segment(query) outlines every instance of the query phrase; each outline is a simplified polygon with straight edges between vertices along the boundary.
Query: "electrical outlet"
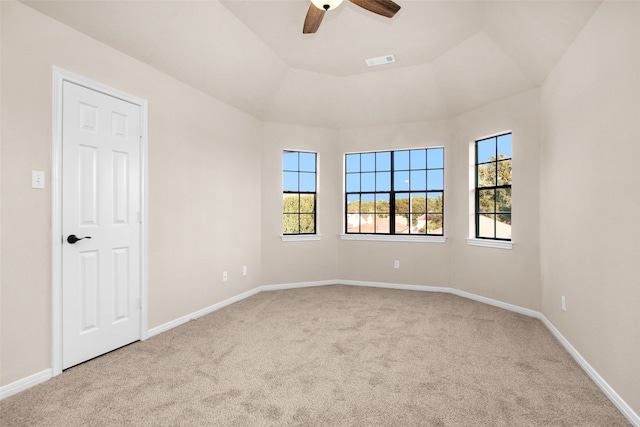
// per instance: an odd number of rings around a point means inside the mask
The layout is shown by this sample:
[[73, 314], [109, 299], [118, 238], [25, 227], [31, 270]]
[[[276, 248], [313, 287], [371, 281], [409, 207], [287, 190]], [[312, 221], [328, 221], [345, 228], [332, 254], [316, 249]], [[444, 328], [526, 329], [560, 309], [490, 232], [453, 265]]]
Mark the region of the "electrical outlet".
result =
[[228, 280], [228, 275], [227, 271], [224, 271], [222, 274], [222, 278], [223, 282], [229, 281]]
[[395, 260], [394, 263], [394, 269], [399, 269], [400, 267], [400, 262], [399, 260]]
[[247, 276], [248, 273], [247, 266], [243, 266], [242, 269], [242, 274], [243, 276]]
[[562, 296], [561, 299], [561, 307], [563, 311], [566, 311], [566, 300], [565, 296]]
[[44, 183], [45, 176], [43, 171], [32, 171], [32, 188], [35, 189], [41, 189], [45, 188]]

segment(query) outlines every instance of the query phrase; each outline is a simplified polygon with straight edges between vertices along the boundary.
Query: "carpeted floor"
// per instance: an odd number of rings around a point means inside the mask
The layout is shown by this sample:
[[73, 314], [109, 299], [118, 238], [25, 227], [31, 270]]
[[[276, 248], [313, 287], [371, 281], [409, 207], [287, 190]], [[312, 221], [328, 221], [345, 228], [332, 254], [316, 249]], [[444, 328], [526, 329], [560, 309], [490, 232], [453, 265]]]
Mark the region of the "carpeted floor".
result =
[[261, 293], [148, 340], [131, 345], [68, 370], [53, 379], [0, 402], [0, 424], [4, 426], [99, 426], [103, 425], [170, 426], [602, 426], [621, 426], [630, 424], [538, 320], [449, 294], [344, 286], [339, 285]]

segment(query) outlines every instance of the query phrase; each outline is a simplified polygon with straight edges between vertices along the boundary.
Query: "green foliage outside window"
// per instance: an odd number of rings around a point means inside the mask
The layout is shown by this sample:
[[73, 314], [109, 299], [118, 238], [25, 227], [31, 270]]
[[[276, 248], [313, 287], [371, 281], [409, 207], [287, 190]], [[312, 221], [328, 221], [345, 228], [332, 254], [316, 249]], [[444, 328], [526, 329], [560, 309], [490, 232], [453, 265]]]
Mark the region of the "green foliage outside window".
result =
[[511, 240], [512, 202], [512, 135], [508, 133], [475, 141], [476, 155], [476, 237], [501, 240]]
[[316, 198], [317, 176], [317, 154], [311, 152], [283, 151], [283, 209], [282, 230], [283, 234], [316, 234]]
[[[485, 187], [493, 187], [501, 185], [510, 185], [512, 181], [512, 174], [511, 159], [507, 159], [503, 153], [497, 156], [493, 156], [488, 159], [490, 163], [478, 165], [478, 185], [480, 188]], [[499, 188], [495, 189], [491, 188], [486, 190], [479, 189], [479, 212], [496, 212], [499, 221], [507, 224], [511, 224], [511, 188]]]
[[414, 234], [443, 235], [444, 159], [444, 147], [434, 147], [432, 148], [417, 148], [393, 151], [350, 153], [345, 154], [345, 195], [346, 201], [345, 224], [345, 233], [366, 234]]
[[299, 194], [301, 195], [286, 195], [283, 199], [283, 234], [311, 234], [315, 233], [315, 195]]
[[[411, 225], [415, 227], [418, 223], [420, 217], [427, 215], [426, 228], [430, 231], [441, 229], [443, 225], [443, 197], [440, 192], [437, 197], [431, 197], [417, 196], [411, 197], [411, 204], [408, 197], [397, 197], [395, 203], [395, 214], [396, 218], [403, 218], [408, 222], [411, 218]], [[350, 202], [347, 206], [347, 213], [375, 214], [376, 218], [389, 218], [390, 212], [390, 204], [388, 200], [367, 201], [358, 201]], [[419, 232], [426, 232], [422, 228]]]

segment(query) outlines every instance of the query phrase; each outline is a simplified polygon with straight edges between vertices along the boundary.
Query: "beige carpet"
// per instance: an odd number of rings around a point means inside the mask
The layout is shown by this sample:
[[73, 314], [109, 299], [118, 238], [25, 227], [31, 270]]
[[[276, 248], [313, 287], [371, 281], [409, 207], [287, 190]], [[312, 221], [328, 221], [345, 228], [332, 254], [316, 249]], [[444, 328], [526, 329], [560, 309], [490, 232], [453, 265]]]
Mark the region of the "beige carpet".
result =
[[73, 368], [44, 383], [0, 402], [0, 423], [4, 426], [88, 426], [111, 425], [185, 426], [265, 426], [269, 425], [340, 426], [613, 426], [630, 424], [538, 320], [448, 294], [342, 286], [328, 286], [262, 293], [143, 342], [136, 343]]

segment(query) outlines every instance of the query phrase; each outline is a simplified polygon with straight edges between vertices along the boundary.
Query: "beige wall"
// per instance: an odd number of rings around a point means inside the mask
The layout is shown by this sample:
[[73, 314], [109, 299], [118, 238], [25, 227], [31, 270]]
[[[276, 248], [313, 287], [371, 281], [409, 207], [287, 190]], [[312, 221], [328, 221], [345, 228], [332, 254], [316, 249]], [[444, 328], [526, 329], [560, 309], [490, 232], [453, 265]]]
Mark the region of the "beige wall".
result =
[[[539, 177], [537, 160], [539, 155], [539, 90], [532, 90], [455, 117], [451, 122], [452, 143], [450, 172], [452, 193], [449, 199], [448, 210], [451, 216], [447, 233], [451, 239], [451, 282], [453, 287], [473, 293], [535, 310], [540, 310], [539, 269]], [[470, 236], [469, 225], [471, 203], [469, 193], [469, 160], [470, 144], [479, 138], [508, 131], [512, 132], [513, 169], [512, 206], [512, 234], [513, 248], [510, 250], [469, 246], [464, 239]]]
[[[605, 2], [542, 87], [446, 120], [354, 129], [334, 130], [261, 122], [16, 2], [1, 2], [1, 135], [0, 386], [50, 368], [51, 305], [51, 66], [56, 66], [149, 100], [149, 327], [153, 328], [261, 285], [340, 279], [452, 287], [543, 312], [594, 367], [635, 410], [640, 412], [639, 337], [640, 260], [640, 191], [636, 165], [640, 146], [640, 107], [638, 3]], [[343, 232], [343, 157], [345, 152], [435, 146], [445, 146], [445, 229], [447, 243], [418, 243], [343, 241], [337, 236]], [[513, 250], [470, 247], [464, 242], [469, 232], [469, 145], [474, 139], [508, 130], [514, 131]], [[309, 150], [319, 153], [318, 227], [321, 241], [281, 242], [281, 154], [283, 149]], [[30, 189], [30, 170], [46, 171], [46, 190]], [[567, 296], [568, 311], [560, 311], [559, 295]], [[222, 284], [221, 271], [229, 271], [229, 282]], [[242, 265], [248, 266], [249, 276], [241, 277]], [[399, 270], [392, 269], [395, 258], [402, 262]]]
[[[51, 229], [52, 65], [149, 100], [149, 327], [152, 328], [258, 286], [261, 275], [261, 178], [262, 146], [259, 138], [260, 122], [145, 65], [46, 17], [19, 3], [2, 2], [2, 119], [2, 233], [0, 357], [0, 384], [4, 385], [50, 368], [51, 306]], [[30, 170], [46, 171], [46, 190], [30, 189]], [[223, 284], [221, 278], [222, 270], [229, 271], [229, 281]], [[241, 277], [242, 265], [248, 265], [249, 276]]]
[[[541, 98], [543, 129], [541, 156], [541, 233], [542, 311], [593, 367], [636, 412], [640, 413], [640, 180], [638, 165], [640, 155], [640, 2], [604, 2], [596, 12], [543, 85]], [[565, 295], [568, 309], [562, 312], [560, 300]]]
[[[440, 146], [445, 147], [445, 227], [446, 243], [379, 242], [343, 240], [340, 244], [340, 279], [406, 284], [451, 287], [535, 310], [540, 308], [539, 276], [538, 197], [539, 190], [537, 161], [539, 142], [539, 91], [533, 90], [447, 120], [344, 130], [340, 131], [341, 156], [348, 152]], [[514, 246], [512, 250], [474, 247], [468, 246], [465, 239], [469, 237], [469, 183], [470, 173], [469, 156], [470, 144], [478, 138], [508, 131], [513, 131], [514, 175], [513, 200], [514, 204], [513, 221]], [[393, 269], [394, 260], [400, 260], [400, 269]]]
[[[258, 286], [261, 278], [261, 196], [260, 175], [262, 148], [258, 138], [259, 122], [205, 95], [182, 85], [159, 81], [157, 86], [163, 89], [142, 94], [149, 102], [149, 326], [154, 327]], [[228, 271], [228, 282], [222, 283], [222, 271]], [[246, 264], [249, 274], [242, 277], [242, 268]]]
[[[368, 281], [388, 283], [437, 286], [450, 286], [450, 247], [449, 243], [423, 243], [401, 242], [362, 241], [340, 240], [340, 278], [345, 280]], [[423, 122], [344, 130], [340, 131], [340, 172], [335, 179], [342, 188], [343, 182], [343, 158], [345, 153], [354, 152], [401, 149], [440, 146], [445, 148], [445, 235], [449, 229], [448, 202], [452, 193], [449, 169], [453, 163], [450, 152], [451, 142], [449, 124], [446, 120], [431, 122]], [[341, 215], [338, 233], [344, 233], [344, 215]], [[394, 269], [394, 260], [400, 261], [400, 269]], [[344, 209], [344, 201], [340, 200], [341, 214]]]
[[[265, 123], [261, 137], [263, 148], [262, 177], [262, 246], [263, 284], [268, 285], [338, 279], [338, 224], [340, 220], [340, 200], [342, 189], [336, 178], [342, 172], [336, 145], [337, 131], [332, 130], [271, 123]], [[312, 151], [317, 153], [318, 170], [317, 207], [317, 230], [321, 237], [320, 241], [282, 241], [282, 150]]]

